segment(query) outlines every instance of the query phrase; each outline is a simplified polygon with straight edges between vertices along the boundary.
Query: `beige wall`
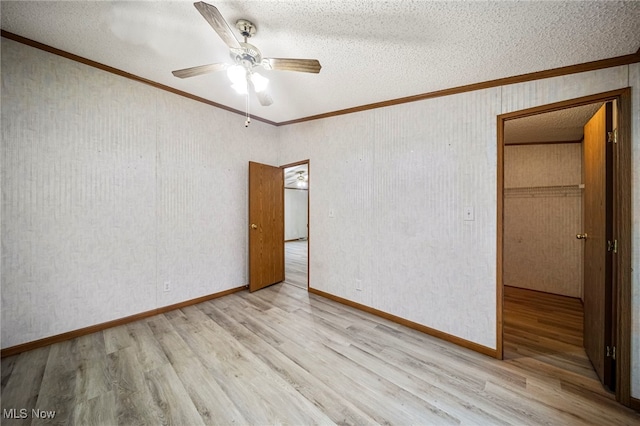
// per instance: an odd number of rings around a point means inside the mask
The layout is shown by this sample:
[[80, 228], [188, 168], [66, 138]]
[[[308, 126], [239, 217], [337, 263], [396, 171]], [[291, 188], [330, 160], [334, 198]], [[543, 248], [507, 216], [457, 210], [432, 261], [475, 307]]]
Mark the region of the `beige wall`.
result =
[[[582, 265], [583, 243], [574, 236], [582, 231], [582, 190], [577, 187], [581, 182], [582, 157], [581, 144], [557, 144], [506, 146], [504, 150], [504, 183], [505, 187], [504, 210], [504, 231], [503, 284], [578, 298], [582, 297]], [[573, 184], [576, 188], [553, 188]]]

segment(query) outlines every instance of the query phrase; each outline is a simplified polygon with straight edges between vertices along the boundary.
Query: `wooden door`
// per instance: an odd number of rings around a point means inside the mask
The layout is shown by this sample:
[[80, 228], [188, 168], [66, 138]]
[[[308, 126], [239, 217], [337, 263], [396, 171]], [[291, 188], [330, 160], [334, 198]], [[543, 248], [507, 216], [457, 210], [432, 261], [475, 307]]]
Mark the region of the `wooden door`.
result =
[[[585, 187], [583, 201], [585, 243], [584, 246], [584, 346], [596, 372], [603, 384], [613, 389], [613, 380], [615, 376], [612, 353], [613, 344], [612, 321], [612, 258], [608, 245], [612, 238], [612, 196], [613, 192], [612, 181], [612, 144], [607, 142], [608, 134], [612, 127], [612, 106], [609, 102], [602, 106], [584, 127], [583, 155]], [[606, 353], [609, 346], [609, 357]]]
[[249, 162], [249, 288], [251, 292], [284, 280], [284, 191], [283, 170], [277, 167], [253, 162]]

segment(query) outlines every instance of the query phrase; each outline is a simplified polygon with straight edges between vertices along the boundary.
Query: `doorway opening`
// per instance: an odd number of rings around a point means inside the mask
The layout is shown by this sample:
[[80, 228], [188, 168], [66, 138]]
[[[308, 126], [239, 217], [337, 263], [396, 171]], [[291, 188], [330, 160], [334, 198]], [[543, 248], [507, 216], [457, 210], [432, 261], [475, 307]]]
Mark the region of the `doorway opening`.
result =
[[310, 183], [309, 174], [309, 160], [299, 162], [281, 166], [284, 172], [284, 223], [285, 235], [284, 242], [285, 264], [285, 283], [305, 290], [309, 289], [308, 269], [309, 261], [309, 187]]
[[504, 236], [503, 240], [504, 330], [503, 358], [512, 362], [534, 363], [541, 368], [570, 371], [585, 381], [597, 381], [597, 377], [584, 349], [583, 334], [584, 311], [583, 306], [583, 243], [575, 237], [583, 228], [582, 204], [584, 183], [582, 161], [585, 125], [602, 106], [600, 102], [511, 120], [504, 123]]
[[[630, 301], [630, 190], [630, 91], [625, 89], [498, 116], [498, 209], [497, 354], [508, 362], [531, 364], [531, 368], [568, 379], [579, 377], [601, 383], [615, 392], [616, 399], [626, 405], [630, 404]], [[609, 119], [617, 130], [600, 128], [602, 148], [610, 151], [597, 160], [600, 177], [612, 186], [603, 185], [601, 193], [609, 208], [598, 221], [604, 238], [591, 238], [584, 229], [594, 215], [585, 212], [594, 193], [593, 167], [586, 165], [589, 158], [591, 122], [599, 114]], [[596, 299], [607, 299], [594, 309], [593, 276], [602, 274]], [[594, 269], [594, 246], [602, 267]], [[610, 287], [604, 288], [607, 274]]]

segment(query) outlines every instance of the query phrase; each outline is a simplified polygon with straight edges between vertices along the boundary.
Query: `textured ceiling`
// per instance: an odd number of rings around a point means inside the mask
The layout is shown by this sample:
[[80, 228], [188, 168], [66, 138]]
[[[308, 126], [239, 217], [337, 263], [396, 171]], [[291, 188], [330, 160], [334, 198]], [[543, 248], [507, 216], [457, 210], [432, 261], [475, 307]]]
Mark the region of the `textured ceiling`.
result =
[[[337, 1], [315, 0], [299, 1], [208, 1], [219, 9], [232, 28], [240, 17], [254, 21], [258, 32], [251, 40], [267, 57], [317, 58], [323, 66], [319, 75], [265, 70], [274, 104], [264, 108], [252, 99], [251, 110], [254, 115], [278, 122], [479, 82], [635, 53], [640, 46], [640, 2], [597, 1], [581, 2], [546, 1], [524, 2], [434, 2], [419, 0], [369, 1]], [[203, 64], [228, 61], [228, 49], [189, 1], [170, 2], [46, 1], [1, 1], [1, 29], [243, 111], [246, 100], [234, 92], [223, 72], [182, 80], [172, 76], [171, 71]]]
[[505, 144], [516, 144], [581, 140], [583, 136], [583, 127], [588, 121], [603, 104], [601, 103], [587, 105], [560, 110], [507, 121], [504, 126], [504, 138]]

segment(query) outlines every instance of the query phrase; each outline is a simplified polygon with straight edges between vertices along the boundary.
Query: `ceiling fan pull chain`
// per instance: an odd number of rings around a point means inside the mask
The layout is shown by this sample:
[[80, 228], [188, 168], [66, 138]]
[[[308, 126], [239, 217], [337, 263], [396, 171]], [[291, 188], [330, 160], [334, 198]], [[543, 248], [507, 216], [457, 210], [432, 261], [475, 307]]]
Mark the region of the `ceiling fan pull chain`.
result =
[[250, 117], [249, 104], [250, 106], [249, 98], [249, 94], [248, 91], [245, 98], [246, 100], [246, 116], [245, 127], [249, 127], [248, 126], [250, 123]]

